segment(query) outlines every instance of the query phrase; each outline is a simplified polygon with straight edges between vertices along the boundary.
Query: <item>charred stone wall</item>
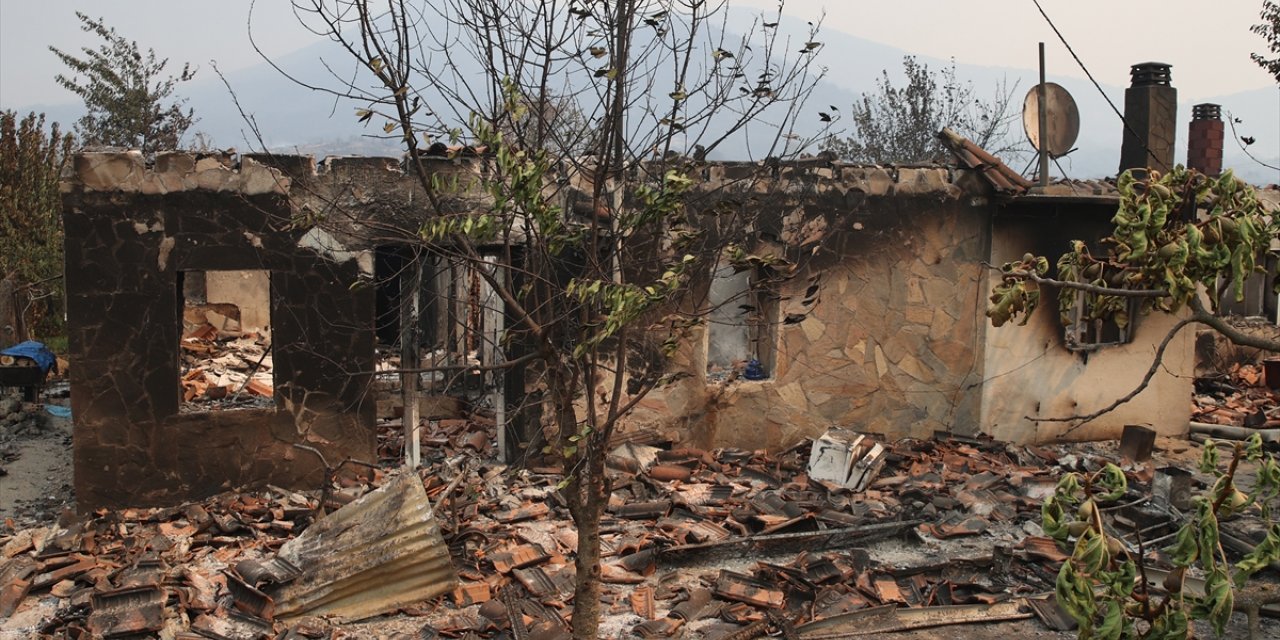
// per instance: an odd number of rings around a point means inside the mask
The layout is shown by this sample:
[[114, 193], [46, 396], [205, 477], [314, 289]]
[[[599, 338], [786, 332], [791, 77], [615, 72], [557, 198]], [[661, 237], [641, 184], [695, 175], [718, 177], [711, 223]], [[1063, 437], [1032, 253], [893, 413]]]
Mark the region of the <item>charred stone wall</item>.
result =
[[[776, 224], [763, 217], [758, 226], [802, 266], [802, 271], [781, 286], [770, 345], [773, 363], [764, 380], [748, 380], [738, 372], [716, 376], [707, 365], [708, 335], [700, 334], [679, 356], [677, 366], [689, 375], [645, 399], [630, 426], [667, 428], [675, 438], [700, 445], [779, 449], [838, 425], [898, 437], [928, 437], [936, 431], [976, 434], [982, 399], [985, 281], [980, 262], [986, 257], [994, 206], [985, 185], [970, 172], [943, 167], [860, 167], [816, 164], [785, 166], [766, 179], [745, 179], [750, 167], [712, 167], [703, 188], [720, 190], [724, 198], [748, 197], [751, 207], [777, 214]], [[740, 194], [735, 181], [751, 191]]]
[[[201, 497], [237, 486], [270, 483], [309, 488], [321, 484], [324, 469], [314, 454], [292, 447], [296, 443], [315, 447], [333, 463], [349, 457], [372, 461], [375, 455], [374, 400], [366, 393], [373, 364], [373, 288], [361, 285], [372, 259], [358, 251], [341, 252], [332, 237], [296, 221], [299, 208], [289, 197], [290, 177], [247, 158], [236, 171], [225, 158], [170, 154], [146, 168], [137, 152], [79, 155], [63, 183], [69, 344], [73, 362], [71, 400], [75, 423], [75, 484], [79, 507], [164, 504]], [[178, 358], [181, 322], [180, 272], [248, 269], [269, 271], [275, 392], [273, 409], [180, 414]]]

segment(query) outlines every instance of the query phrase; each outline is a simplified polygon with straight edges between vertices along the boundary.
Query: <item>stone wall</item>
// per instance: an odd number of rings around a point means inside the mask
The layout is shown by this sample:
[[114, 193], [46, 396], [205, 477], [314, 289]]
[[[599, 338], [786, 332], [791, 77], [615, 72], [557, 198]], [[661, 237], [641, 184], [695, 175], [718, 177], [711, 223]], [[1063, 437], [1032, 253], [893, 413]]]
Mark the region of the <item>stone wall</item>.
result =
[[[299, 203], [290, 200], [291, 178], [248, 158], [236, 169], [220, 156], [163, 155], [149, 168], [136, 153], [80, 154], [63, 182], [69, 346], [73, 363], [71, 400], [75, 424], [75, 483], [79, 507], [163, 504], [206, 496], [232, 487], [270, 483], [314, 489], [323, 481], [322, 467], [314, 454], [292, 447], [302, 443], [320, 449], [332, 464], [349, 457], [372, 461], [375, 455], [374, 400], [366, 393], [373, 364], [373, 288], [358, 285], [369, 277], [367, 256], [324, 240], [314, 228], [296, 224]], [[248, 270], [270, 271], [275, 387], [275, 409], [179, 414], [180, 271]]]
[[[752, 186], [765, 201], [757, 205], [782, 212], [780, 242], [814, 258], [782, 288], [776, 328], [776, 364], [766, 381], [719, 381], [706, 375], [706, 336], [703, 332], [681, 356], [679, 367], [692, 375], [647, 397], [632, 424], [667, 428], [680, 438], [699, 445], [778, 449], [837, 425], [899, 437], [928, 437], [936, 431], [976, 433], [981, 403], [984, 277], [979, 263], [987, 256], [988, 230], [994, 207], [969, 173], [937, 167], [817, 167], [785, 169], [773, 180]], [[734, 179], [732, 166], [710, 174], [709, 181]]]

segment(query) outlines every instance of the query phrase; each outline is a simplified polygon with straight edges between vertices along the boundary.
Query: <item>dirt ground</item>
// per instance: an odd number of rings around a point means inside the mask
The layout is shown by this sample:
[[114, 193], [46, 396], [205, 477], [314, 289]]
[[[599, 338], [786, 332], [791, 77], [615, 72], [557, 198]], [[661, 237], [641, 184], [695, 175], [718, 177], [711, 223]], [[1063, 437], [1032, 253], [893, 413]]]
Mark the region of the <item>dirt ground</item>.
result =
[[[42, 411], [41, 428], [34, 432], [16, 434], [0, 431], [0, 510], [0, 523], [11, 519], [16, 529], [55, 522], [65, 510], [74, 510], [72, 448], [72, 421], [68, 418], [60, 418]], [[67, 399], [45, 396], [45, 404], [65, 406]], [[56, 395], [59, 391], [55, 388], [50, 392]]]

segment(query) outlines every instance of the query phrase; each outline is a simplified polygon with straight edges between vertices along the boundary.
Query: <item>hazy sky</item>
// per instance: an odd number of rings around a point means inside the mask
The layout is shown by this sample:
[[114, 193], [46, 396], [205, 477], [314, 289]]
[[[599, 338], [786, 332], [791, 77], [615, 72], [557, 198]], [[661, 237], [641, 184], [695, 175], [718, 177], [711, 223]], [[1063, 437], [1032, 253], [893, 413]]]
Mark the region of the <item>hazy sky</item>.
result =
[[[1127, 86], [1129, 63], [1156, 60], [1173, 64], [1173, 82], [1186, 97], [1209, 97], [1275, 85], [1272, 79], [1249, 60], [1249, 53], [1263, 49], [1263, 39], [1249, 32], [1261, 5], [1261, 0], [1040, 0], [1043, 6], [1096, 77], [1104, 83]], [[258, 62], [244, 32], [249, 0], [200, 1], [180, 0], [0, 0], [0, 107], [75, 102], [75, 98], [51, 80], [62, 67], [47, 47], [52, 45], [71, 50], [97, 42], [79, 30], [74, 11], [78, 9], [103, 18], [123, 34], [171, 59], [176, 68], [185, 60], [204, 67], [213, 58], [225, 72]], [[962, 63], [1030, 68], [1036, 65], [1036, 42], [1046, 41], [1051, 73], [1080, 76], [1080, 71], [1029, 0], [789, 0], [786, 14], [811, 19], [826, 11], [825, 26], [924, 55], [955, 58]], [[254, 30], [271, 55], [281, 55], [316, 41], [292, 17], [288, 0], [258, 0]], [[735, 4], [774, 8], [777, 0], [735, 0]], [[834, 69], [851, 61], [823, 60]]]
[[[1172, 64], [1173, 84], [1185, 95], [1207, 97], [1275, 85], [1275, 81], [1249, 59], [1249, 53], [1264, 50], [1265, 41], [1248, 30], [1258, 19], [1261, 0], [1040, 0], [1041, 5], [1098, 81], [1127, 87], [1129, 64], [1153, 60]], [[824, 26], [924, 55], [955, 59], [968, 64], [1036, 68], [1038, 42], [1045, 42], [1049, 73], [1084, 76], [1031, 0], [788, 0], [786, 13], [799, 16], [820, 16], [825, 9]], [[737, 0], [741, 3], [765, 8], [777, 6], [776, 0]]]

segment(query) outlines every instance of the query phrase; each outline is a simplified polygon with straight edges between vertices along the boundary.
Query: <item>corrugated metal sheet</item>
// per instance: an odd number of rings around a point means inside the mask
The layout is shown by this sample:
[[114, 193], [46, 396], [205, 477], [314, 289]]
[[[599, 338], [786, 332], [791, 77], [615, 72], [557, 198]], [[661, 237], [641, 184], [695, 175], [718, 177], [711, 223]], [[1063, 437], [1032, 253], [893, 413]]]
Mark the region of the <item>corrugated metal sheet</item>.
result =
[[458, 580], [421, 481], [413, 473], [403, 473], [380, 488], [335, 511], [281, 547], [278, 557], [299, 568], [302, 575], [289, 583], [267, 590], [276, 602], [275, 612], [278, 619], [310, 615], [332, 615], [353, 621], [389, 612], [453, 590]]

